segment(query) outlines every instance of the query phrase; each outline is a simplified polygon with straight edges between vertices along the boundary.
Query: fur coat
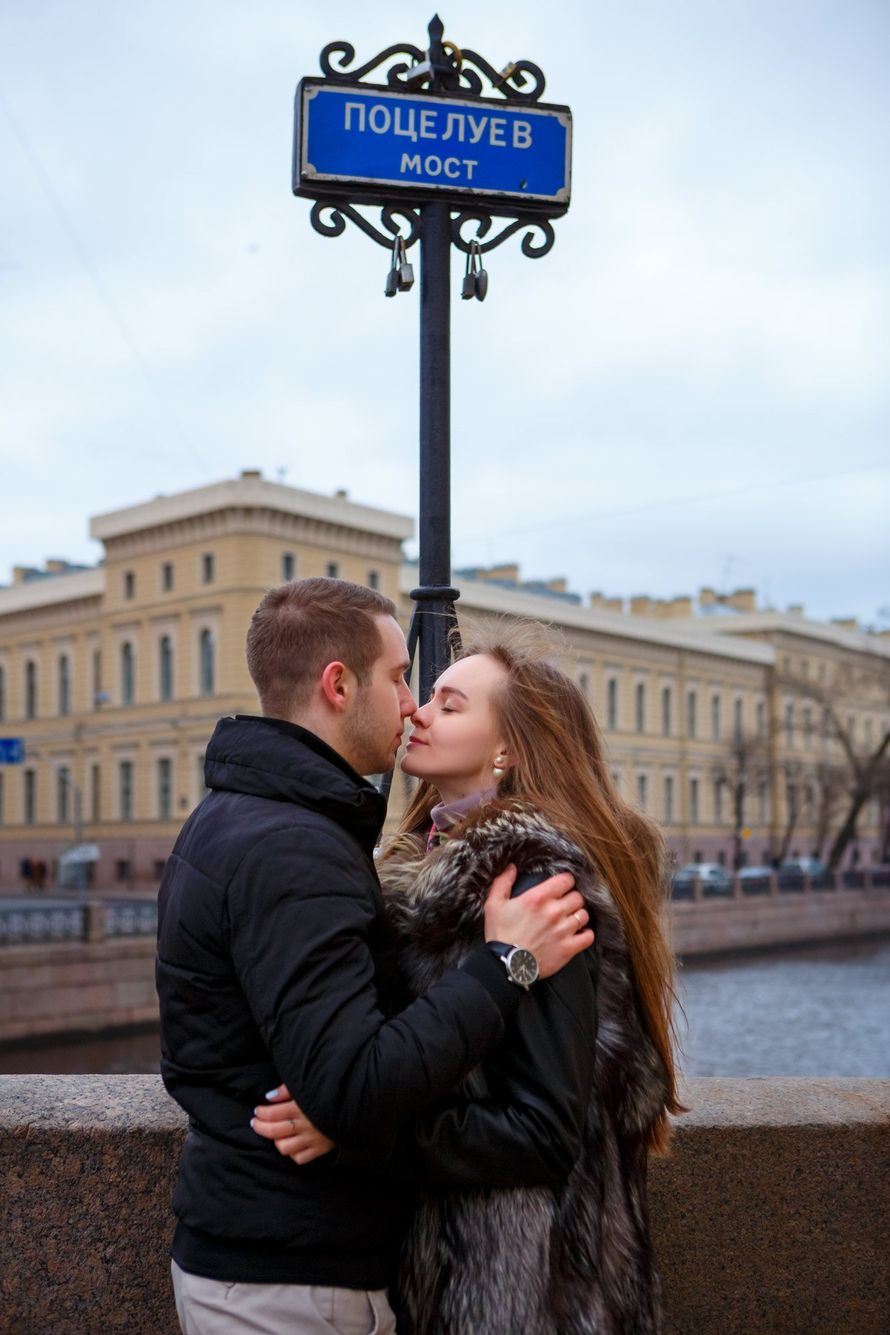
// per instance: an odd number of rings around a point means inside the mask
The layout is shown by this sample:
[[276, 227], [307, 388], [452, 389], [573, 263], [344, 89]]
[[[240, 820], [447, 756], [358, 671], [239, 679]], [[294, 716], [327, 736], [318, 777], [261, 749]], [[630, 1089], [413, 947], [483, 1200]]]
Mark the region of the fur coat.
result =
[[[422, 1193], [403, 1253], [400, 1281], [400, 1334], [411, 1335], [654, 1335], [661, 1330], [660, 1290], [649, 1232], [646, 1196], [646, 1133], [666, 1104], [664, 1066], [642, 1026], [622, 921], [609, 890], [594, 875], [577, 847], [538, 814], [515, 807], [490, 809], [461, 836], [447, 841], [426, 858], [387, 859], [379, 868], [390, 920], [396, 932], [401, 966], [409, 989], [419, 995], [477, 946], [482, 935], [484, 902], [491, 880], [511, 860], [524, 872], [572, 871], [597, 931], [597, 1017], [591, 1017], [590, 1043], [595, 1044], [595, 1076], [580, 1156], [563, 1186]], [[465, 1092], [481, 1094], [485, 1084], [471, 1076]]]

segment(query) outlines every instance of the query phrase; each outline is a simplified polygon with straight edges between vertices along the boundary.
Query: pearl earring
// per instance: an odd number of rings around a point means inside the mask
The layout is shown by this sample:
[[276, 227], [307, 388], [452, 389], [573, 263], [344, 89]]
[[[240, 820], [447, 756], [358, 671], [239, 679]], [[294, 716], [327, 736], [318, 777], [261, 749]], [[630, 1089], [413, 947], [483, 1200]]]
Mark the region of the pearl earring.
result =
[[504, 758], [498, 755], [495, 759], [495, 763], [493, 769], [493, 775], [496, 782], [500, 780], [503, 776], [504, 772], [503, 766], [504, 762]]

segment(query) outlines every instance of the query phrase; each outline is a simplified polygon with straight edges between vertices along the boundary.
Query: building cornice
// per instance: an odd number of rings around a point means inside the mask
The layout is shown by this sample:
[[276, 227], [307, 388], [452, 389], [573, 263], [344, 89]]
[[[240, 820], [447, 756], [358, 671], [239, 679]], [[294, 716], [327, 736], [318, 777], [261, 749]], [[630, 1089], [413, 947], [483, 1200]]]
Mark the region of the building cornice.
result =
[[[457, 610], [507, 614], [574, 630], [584, 630], [610, 637], [661, 647], [691, 651], [697, 654], [747, 664], [772, 666], [776, 653], [770, 644], [718, 640], [707, 633], [685, 628], [677, 629], [674, 624], [588, 608], [520, 590], [512, 590], [502, 585], [464, 579], [460, 584], [460, 599]], [[406, 563], [400, 570], [400, 589], [406, 595], [418, 584], [417, 567]]]
[[697, 618], [693, 621], [685, 620], [681, 623], [684, 628], [692, 626], [700, 627], [706, 635], [739, 636], [768, 632], [817, 641], [821, 644], [830, 644], [859, 654], [866, 652], [890, 659], [890, 640], [861, 630], [855, 630], [832, 623], [808, 619], [798, 614], [765, 611], [754, 613], [737, 612], [731, 615], [708, 618]]
[[346, 497], [321, 495], [257, 477], [250, 476], [220, 482], [94, 516], [90, 521], [90, 536], [106, 543], [147, 530], [173, 525], [214, 512], [233, 509], [267, 510], [391, 539], [400, 542], [414, 536], [414, 520], [408, 516], [352, 502]]
[[56, 574], [0, 589], [0, 617], [84, 599], [99, 598], [105, 593], [105, 571], [101, 566], [88, 570]]

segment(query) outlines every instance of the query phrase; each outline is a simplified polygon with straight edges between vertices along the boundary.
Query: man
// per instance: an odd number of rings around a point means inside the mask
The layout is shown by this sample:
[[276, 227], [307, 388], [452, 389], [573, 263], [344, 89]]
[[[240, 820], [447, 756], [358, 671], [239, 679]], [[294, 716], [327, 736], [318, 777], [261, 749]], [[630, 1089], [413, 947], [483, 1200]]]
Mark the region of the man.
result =
[[[382, 795], [359, 776], [391, 767], [406, 719], [417, 708], [405, 680], [408, 656], [393, 604], [379, 593], [342, 581], [309, 578], [274, 589], [261, 601], [247, 636], [248, 663], [264, 716], [221, 719], [207, 750], [206, 777], [211, 792], [185, 822], [160, 887], [157, 975], [162, 1027], [162, 1071], [166, 1087], [190, 1116], [174, 1197], [173, 1275], [180, 1321], [186, 1335], [225, 1332], [393, 1331], [395, 1326], [385, 1293], [410, 1200], [397, 1183], [360, 1165], [387, 1161], [407, 1123], [450, 1092], [498, 1040], [525, 993], [496, 952], [484, 946], [401, 1013], [393, 1014], [387, 930], [372, 854], [385, 815]], [[485, 938], [532, 952], [544, 978], [592, 943], [581, 898], [566, 875], [555, 877], [511, 900], [509, 874], [494, 882], [485, 911]], [[300, 1169], [250, 1130], [253, 1107], [277, 1084], [285, 1083], [311, 1120], [336, 1142], [338, 1151]]]

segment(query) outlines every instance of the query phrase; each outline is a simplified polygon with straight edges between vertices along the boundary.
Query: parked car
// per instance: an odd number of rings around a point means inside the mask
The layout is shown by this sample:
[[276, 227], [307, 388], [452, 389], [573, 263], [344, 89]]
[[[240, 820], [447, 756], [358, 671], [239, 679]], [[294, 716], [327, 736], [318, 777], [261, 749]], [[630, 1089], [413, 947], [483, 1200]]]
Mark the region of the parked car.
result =
[[768, 865], [747, 865], [739, 870], [737, 874], [740, 879], [742, 892], [747, 894], [766, 893], [770, 890], [770, 878], [773, 873], [773, 868]]
[[699, 863], [697, 864], [688, 864], [677, 871], [673, 878], [674, 897], [687, 897], [691, 895], [694, 882], [697, 878], [701, 883], [702, 895], [729, 895], [732, 891], [732, 877], [720, 863]]
[[800, 876], [807, 875], [811, 878], [823, 876], [826, 872], [825, 864], [819, 859], [815, 857], [799, 857], [784, 859], [780, 866], [780, 873], [796, 874]]

